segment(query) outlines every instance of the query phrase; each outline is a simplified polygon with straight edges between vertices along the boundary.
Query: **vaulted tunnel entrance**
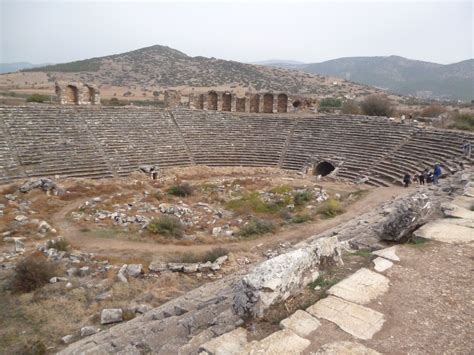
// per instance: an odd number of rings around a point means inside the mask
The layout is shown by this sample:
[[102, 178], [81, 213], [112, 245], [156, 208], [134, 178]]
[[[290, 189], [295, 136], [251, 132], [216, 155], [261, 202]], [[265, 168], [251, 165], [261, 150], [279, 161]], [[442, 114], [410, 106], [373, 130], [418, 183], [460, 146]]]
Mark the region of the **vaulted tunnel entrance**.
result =
[[78, 91], [77, 87], [70, 85], [68, 85], [65, 90], [65, 94], [67, 103], [70, 104], [78, 104]]
[[208, 93], [208, 110], [217, 110], [217, 104], [218, 102], [217, 93], [213, 91], [212, 91]]
[[326, 161], [322, 161], [315, 166], [314, 171], [314, 175], [319, 176], [317, 175], [321, 175], [323, 177], [328, 175], [333, 171], [335, 170], [335, 166], [332, 164]]
[[231, 94], [226, 92], [222, 96], [222, 111], [226, 111], [230, 112], [231, 110], [231, 101], [232, 99]]
[[245, 112], [246, 106], [246, 99], [244, 98], [237, 98], [236, 101], [236, 111], [239, 112]]
[[263, 98], [263, 105], [264, 105], [263, 109], [264, 113], [272, 113], [273, 111], [273, 94], [265, 94]]

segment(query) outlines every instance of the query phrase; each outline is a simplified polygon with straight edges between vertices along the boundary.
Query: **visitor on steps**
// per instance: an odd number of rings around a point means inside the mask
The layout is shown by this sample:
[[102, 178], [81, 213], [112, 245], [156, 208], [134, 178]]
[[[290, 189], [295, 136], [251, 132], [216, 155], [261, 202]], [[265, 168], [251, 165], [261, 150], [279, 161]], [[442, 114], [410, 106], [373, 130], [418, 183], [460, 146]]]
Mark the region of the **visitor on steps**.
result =
[[425, 181], [427, 180], [428, 176], [428, 169], [425, 169], [424, 171], [420, 173], [419, 177], [419, 181], [420, 185], [425, 185]]
[[470, 159], [471, 157], [472, 146], [470, 142], [466, 141], [463, 145], [463, 153], [466, 158]]
[[433, 183], [436, 184], [437, 184], [439, 179], [442, 174], [442, 169], [441, 171], [440, 163], [436, 163], [434, 167], [433, 179]]
[[406, 174], [405, 174], [403, 179], [404, 187], [407, 188], [411, 183], [411, 177], [408, 173]]

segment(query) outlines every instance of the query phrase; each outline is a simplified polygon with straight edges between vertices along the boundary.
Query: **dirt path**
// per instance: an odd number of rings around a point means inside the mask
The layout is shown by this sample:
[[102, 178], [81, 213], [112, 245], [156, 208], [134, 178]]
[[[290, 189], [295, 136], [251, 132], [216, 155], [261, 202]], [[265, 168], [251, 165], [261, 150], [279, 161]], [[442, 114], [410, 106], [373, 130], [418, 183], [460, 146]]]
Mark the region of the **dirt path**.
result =
[[254, 251], [257, 246], [264, 250], [273, 248], [280, 243], [287, 241], [296, 242], [324, 231], [349, 220], [374, 208], [380, 204], [396, 196], [406, 193], [411, 190], [405, 190], [398, 187], [371, 189], [367, 195], [354, 203], [345, 213], [332, 219], [322, 220], [312, 224], [305, 224], [297, 227], [293, 225], [277, 233], [259, 238], [245, 241], [235, 241], [211, 244], [180, 245], [172, 244], [163, 244], [146, 241], [136, 241], [96, 237], [81, 232], [79, 227], [68, 219], [68, 215], [86, 201], [86, 199], [79, 200], [65, 207], [51, 217], [52, 224], [60, 230], [61, 234], [65, 237], [75, 246], [88, 251], [100, 254], [123, 256], [129, 255], [132, 251], [134, 257], [160, 256], [168, 254], [191, 251], [199, 253], [204, 252], [218, 246], [224, 247], [234, 252], [244, 252]]

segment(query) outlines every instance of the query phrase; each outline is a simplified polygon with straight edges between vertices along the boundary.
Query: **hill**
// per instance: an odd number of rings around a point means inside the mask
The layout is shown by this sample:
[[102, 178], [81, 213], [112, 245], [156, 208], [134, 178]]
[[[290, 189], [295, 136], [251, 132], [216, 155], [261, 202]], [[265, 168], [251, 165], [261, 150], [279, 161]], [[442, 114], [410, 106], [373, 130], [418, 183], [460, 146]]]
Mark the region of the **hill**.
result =
[[0, 63], [0, 74], [3, 73], [9, 73], [14, 72], [25, 69], [43, 66], [48, 64], [34, 64], [27, 62], [16, 62], [14, 63]]
[[313, 74], [329, 75], [377, 87], [403, 95], [408, 95], [439, 99], [457, 99], [468, 101], [474, 99], [474, 58], [457, 63], [446, 65], [409, 59], [397, 56], [387, 57], [348, 57], [317, 63], [301, 65], [297, 68]]
[[341, 97], [348, 95], [360, 97], [379, 91], [368, 86], [289, 69], [249, 64], [200, 56], [192, 57], [169, 47], [157, 45], [124, 53], [37, 68], [26, 69], [19, 75], [0, 76], [0, 87], [5, 88], [9, 85], [27, 89], [33, 82], [36, 88], [51, 86], [55, 80], [75, 80], [94, 83], [100, 86], [103, 93], [118, 96], [152, 97], [151, 92], [165, 88], [177, 88], [185, 92], [194, 88], [198, 91], [213, 88], [221, 90], [229, 89], [242, 93], [249, 89], [261, 91], [280, 91], [298, 94]]

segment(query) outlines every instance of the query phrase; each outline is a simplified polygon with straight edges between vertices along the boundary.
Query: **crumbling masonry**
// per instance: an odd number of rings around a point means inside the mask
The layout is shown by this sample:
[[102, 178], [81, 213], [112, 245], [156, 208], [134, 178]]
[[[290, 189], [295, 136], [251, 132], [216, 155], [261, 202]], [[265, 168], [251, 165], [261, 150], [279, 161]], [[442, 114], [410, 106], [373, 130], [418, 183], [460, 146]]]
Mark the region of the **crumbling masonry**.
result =
[[85, 84], [74, 82], [55, 82], [55, 91], [58, 97], [59, 101], [62, 105], [100, 105], [100, 91], [95, 85], [91, 84]]

